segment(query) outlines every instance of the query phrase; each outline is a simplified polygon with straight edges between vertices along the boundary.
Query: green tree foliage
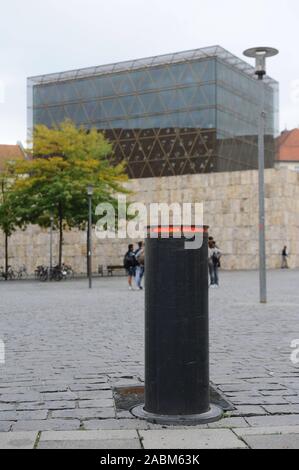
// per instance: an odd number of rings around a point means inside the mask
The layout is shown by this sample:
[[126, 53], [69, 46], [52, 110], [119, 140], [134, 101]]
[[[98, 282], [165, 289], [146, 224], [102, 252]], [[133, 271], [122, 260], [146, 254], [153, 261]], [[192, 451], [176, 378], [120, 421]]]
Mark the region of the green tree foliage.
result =
[[12, 161], [10, 164], [7, 164], [4, 170], [0, 172], [0, 227], [4, 234], [5, 240], [5, 273], [7, 273], [8, 267], [8, 244], [9, 238], [15, 230], [16, 230], [17, 226], [21, 226], [21, 222], [18, 220], [14, 205], [13, 194], [12, 196], [11, 188], [13, 184], [13, 173], [14, 165]]
[[91, 184], [94, 188], [93, 201], [93, 210], [99, 203], [110, 202], [117, 208], [117, 194], [127, 192], [123, 186], [123, 182], [127, 180], [123, 163], [113, 167], [107, 158], [112, 152], [112, 147], [102, 134], [95, 129], [88, 131], [82, 127], [78, 128], [68, 119], [55, 128], [50, 129], [43, 125], [37, 125], [33, 133], [31, 159], [26, 161], [18, 162], [15, 167], [15, 175], [16, 179], [13, 189], [13, 196], [18, 219], [24, 224], [37, 224], [42, 227], [50, 227], [50, 217], [54, 216], [54, 224], [58, 229], [60, 234], [59, 253], [59, 264], [62, 264], [63, 230], [75, 227], [81, 229], [85, 228], [88, 215], [87, 211], [88, 205], [87, 186]]

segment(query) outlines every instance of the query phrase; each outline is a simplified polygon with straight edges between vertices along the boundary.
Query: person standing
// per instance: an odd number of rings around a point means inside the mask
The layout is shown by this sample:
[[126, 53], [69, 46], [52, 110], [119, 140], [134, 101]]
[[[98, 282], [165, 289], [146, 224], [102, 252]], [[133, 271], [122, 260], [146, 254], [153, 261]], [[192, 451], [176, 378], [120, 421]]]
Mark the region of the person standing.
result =
[[132, 281], [133, 277], [135, 277], [137, 263], [134, 251], [134, 247], [131, 243], [128, 247], [128, 250], [124, 257], [124, 267], [126, 271], [128, 278], [129, 291], [130, 290], [134, 290], [132, 285]]
[[283, 250], [282, 251], [282, 262], [281, 269], [288, 269], [288, 259], [287, 261], [288, 255], [287, 250], [287, 246], [284, 246]]
[[144, 274], [144, 269], [145, 271], [144, 264], [144, 245], [143, 241], [138, 243], [138, 248], [135, 253], [135, 257], [137, 262], [135, 280], [137, 286], [139, 290], [143, 290], [143, 289], [142, 285], [141, 285]]
[[210, 287], [213, 288], [218, 288], [219, 286], [219, 273], [221, 253], [214, 240], [210, 240], [209, 243], [208, 262], [210, 278]]
[[208, 244], [208, 265], [210, 281], [210, 286], [214, 285], [214, 275], [213, 270], [212, 255], [212, 251], [213, 237], [209, 237]]

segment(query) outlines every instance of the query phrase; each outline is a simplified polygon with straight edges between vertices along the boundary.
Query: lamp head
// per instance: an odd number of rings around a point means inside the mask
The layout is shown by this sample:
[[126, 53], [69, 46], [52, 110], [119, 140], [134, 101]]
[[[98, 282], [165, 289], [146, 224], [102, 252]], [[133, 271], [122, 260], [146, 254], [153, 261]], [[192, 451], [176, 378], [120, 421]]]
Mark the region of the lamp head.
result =
[[87, 192], [88, 196], [92, 196], [94, 191], [94, 189], [92, 185], [89, 185], [87, 188]]
[[266, 59], [267, 57], [271, 57], [276, 55], [280, 52], [277, 49], [268, 47], [258, 47], [254, 48], [251, 48], [244, 51], [244, 55], [247, 57], [255, 58], [256, 62], [255, 67], [255, 73], [261, 80], [263, 77], [266, 73]]

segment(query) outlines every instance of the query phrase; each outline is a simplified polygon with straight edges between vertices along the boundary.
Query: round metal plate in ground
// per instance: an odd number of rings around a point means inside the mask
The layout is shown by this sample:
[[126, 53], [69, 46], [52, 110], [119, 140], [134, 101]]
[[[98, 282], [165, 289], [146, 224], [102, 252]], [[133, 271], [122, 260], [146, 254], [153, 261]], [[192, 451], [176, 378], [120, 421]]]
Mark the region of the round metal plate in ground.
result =
[[205, 424], [217, 421], [221, 419], [223, 412], [220, 408], [212, 404], [209, 411], [205, 413], [192, 415], [160, 415], [147, 412], [144, 409], [144, 405], [139, 405], [131, 410], [131, 413], [137, 418], [146, 420], [151, 423], [155, 424], [170, 425], [174, 425], [189, 426], [196, 425]]

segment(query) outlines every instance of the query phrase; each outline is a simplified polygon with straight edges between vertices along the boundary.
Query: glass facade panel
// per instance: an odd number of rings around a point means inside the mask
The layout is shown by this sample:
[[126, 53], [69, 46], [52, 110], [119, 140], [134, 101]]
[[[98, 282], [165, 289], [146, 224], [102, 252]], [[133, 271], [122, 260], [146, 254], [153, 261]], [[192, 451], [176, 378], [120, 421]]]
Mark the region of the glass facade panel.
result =
[[265, 82], [261, 83], [228, 65], [217, 60], [217, 152], [221, 157], [231, 161], [230, 167], [234, 161], [233, 169], [242, 169], [242, 167], [254, 168], [258, 168], [258, 130], [260, 103], [262, 94], [261, 85], [264, 87], [264, 97], [266, 117], [265, 144], [266, 151], [265, 160], [265, 168], [274, 167], [276, 127], [276, 115], [279, 111], [275, 109], [275, 89]]
[[[70, 117], [77, 125], [83, 125], [87, 128], [97, 127], [113, 143], [114, 153], [111, 157], [112, 164], [126, 159], [128, 174], [132, 177], [164, 176], [177, 174], [228, 171], [257, 168], [257, 141], [260, 88], [249, 65], [217, 46], [210, 48], [137, 61], [123, 63], [77, 71], [30, 79], [28, 91], [28, 115], [32, 121], [30, 126], [41, 123], [51, 127]], [[274, 138], [277, 132], [278, 112], [278, 84], [267, 76], [264, 80], [266, 121], [266, 166], [274, 166]]]

